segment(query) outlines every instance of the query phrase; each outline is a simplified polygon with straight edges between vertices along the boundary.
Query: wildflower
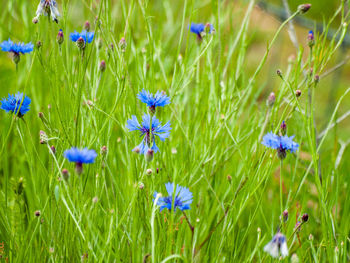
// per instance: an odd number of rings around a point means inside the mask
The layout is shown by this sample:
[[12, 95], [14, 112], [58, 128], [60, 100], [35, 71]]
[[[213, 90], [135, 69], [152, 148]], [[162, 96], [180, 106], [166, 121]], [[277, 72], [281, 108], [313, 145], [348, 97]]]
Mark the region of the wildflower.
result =
[[78, 148], [73, 147], [70, 149], [65, 151], [64, 153], [64, 157], [68, 159], [69, 162], [75, 162], [76, 164], [76, 170], [79, 175], [82, 171], [82, 167], [83, 163], [88, 163], [86, 164], [93, 163], [97, 155], [98, 154], [94, 151], [96, 150], [90, 150], [86, 148], [82, 149], [78, 149]]
[[207, 33], [211, 34], [215, 32], [213, 25], [208, 23], [205, 25], [202, 23], [191, 23], [190, 27], [189, 25], [190, 31], [190, 32], [195, 33], [197, 36], [198, 40], [202, 40], [203, 36], [205, 36], [205, 31], [207, 31]]
[[77, 46], [82, 49], [85, 48], [86, 41], [87, 43], [91, 43], [94, 37], [94, 32], [88, 32], [85, 30], [84, 30], [80, 33], [76, 31], [75, 31], [72, 33], [70, 33], [70, 40], [74, 42], [76, 42]]
[[34, 17], [33, 21], [37, 22], [39, 18], [42, 14], [51, 16], [53, 21], [55, 21], [57, 24], [58, 22], [57, 16], [58, 17], [60, 16], [59, 12], [57, 8], [56, 1], [54, 0], [40, 0], [36, 13], [36, 17]]
[[156, 107], [160, 106], [164, 107], [165, 105], [170, 104], [170, 99], [167, 95], [160, 91], [156, 91], [158, 92], [154, 95], [151, 93], [143, 89], [137, 96], [141, 101], [141, 102], [146, 103], [149, 108], [150, 112], [153, 113], [155, 112]]
[[312, 30], [310, 30], [308, 34], [308, 39], [307, 37], [308, 41], [308, 44], [310, 48], [314, 46], [315, 42], [314, 41], [314, 34]]
[[271, 256], [275, 258], [279, 257], [279, 254], [281, 254], [282, 258], [286, 257], [289, 254], [287, 245], [286, 238], [282, 233], [278, 232], [268, 244], [264, 247], [264, 251], [270, 254]]
[[[175, 212], [178, 207], [181, 211], [190, 209], [190, 204], [192, 203], [193, 199], [192, 193], [190, 192], [188, 188], [177, 185], [174, 191], [174, 183], [170, 183], [165, 184], [166, 188], [167, 191], [169, 196], [165, 197], [160, 197], [158, 200], [157, 205], [160, 206], [160, 211], [162, 211], [165, 207], [169, 210], [171, 210], [173, 206], [174, 207], [173, 209]], [[156, 191], [154, 194], [155, 199], [158, 193]], [[173, 201], [173, 196], [174, 192], [175, 194], [174, 200]]]
[[25, 95], [23, 97], [23, 93], [18, 92], [17, 94], [13, 95], [8, 94], [8, 98], [3, 98], [1, 101], [1, 109], [5, 110], [7, 112], [11, 111], [12, 112], [20, 117], [21, 117], [30, 110], [29, 106], [31, 102], [31, 99]]
[[58, 44], [61, 45], [62, 44], [64, 40], [64, 36], [63, 31], [64, 30], [60, 29], [57, 35], [57, 38], [56, 39]]
[[279, 159], [284, 159], [286, 156], [286, 152], [289, 151], [293, 153], [294, 152], [298, 149], [299, 145], [293, 141], [294, 136], [288, 137], [287, 135], [281, 136], [279, 136], [271, 132], [267, 134], [266, 134], [263, 138], [262, 144], [269, 148], [276, 149], [278, 154]]
[[25, 54], [25, 53], [29, 53], [33, 51], [34, 45], [30, 42], [27, 44], [21, 43], [23, 42], [16, 43], [12, 42], [9, 38], [7, 41], [2, 41], [4, 42], [0, 43], [1, 50], [5, 52], [12, 52], [13, 56], [13, 60], [15, 64], [19, 64], [18, 63], [20, 60], [20, 53]]
[[145, 154], [147, 153], [149, 149], [154, 150], [152, 151], [156, 152], [160, 149], [156, 146], [155, 139], [157, 135], [161, 141], [165, 141], [165, 139], [169, 137], [171, 128], [169, 122], [162, 126], [160, 121], [154, 116], [152, 118], [152, 127], [150, 130], [150, 122], [151, 118], [149, 114], [145, 114], [142, 118], [142, 122], [140, 125], [135, 115], [132, 116], [132, 119], [128, 119], [126, 127], [131, 131], [136, 131], [136, 130], [140, 131], [140, 136], [143, 136], [143, 140], [138, 147], [133, 150], [138, 153]]

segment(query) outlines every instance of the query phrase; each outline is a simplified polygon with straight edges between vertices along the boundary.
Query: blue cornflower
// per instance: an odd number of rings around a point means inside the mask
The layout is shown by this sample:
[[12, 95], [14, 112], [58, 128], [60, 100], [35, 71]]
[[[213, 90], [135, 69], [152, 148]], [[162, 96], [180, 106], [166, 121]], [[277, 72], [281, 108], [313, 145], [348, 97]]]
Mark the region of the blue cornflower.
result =
[[[168, 192], [168, 196], [164, 197], [160, 197], [157, 202], [157, 205], [160, 206], [160, 211], [162, 211], [166, 207], [169, 211], [173, 208], [175, 212], [178, 207], [181, 211], [190, 209], [190, 205], [193, 201], [193, 196], [191, 192], [190, 192], [188, 188], [177, 185], [174, 193], [174, 183], [170, 183], [165, 184], [167, 192]], [[158, 193], [156, 191], [154, 194], [155, 199]], [[173, 201], [173, 195], [175, 193], [174, 203]], [[171, 205], [174, 204], [174, 206]]]
[[280, 158], [283, 159], [286, 157], [286, 151], [294, 152], [298, 149], [299, 145], [293, 141], [294, 136], [288, 137], [287, 135], [281, 136], [275, 134], [271, 132], [267, 134], [263, 137], [263, 139], [262, 144], [269, 148], [276, 149]]
[[199, 40], [201, 40], [203, 36], [205, 30], [210, 34], [215, 32], [215, 30], [212, 24], [206, 23], [208, 24], [198, 23], [191, 23], [191, 25], [189, 27], [191, 32], [196, 34]]
[[154, 113], [156, 107], [160, 106], [164, 107], [165, 105], [170, 104], [170, 99], [167, 95], [160, 91], [156, 91], [158, 92], [154, 95], [151, 93], [143, 89], [137, 96], [141, 101], [142, 102], [147, 104], [150, 109], [151, 112]]
[[82, 171], [82, 164], [84, 163], [91, 164], [89, 163], [94, 163], [95, 158], [97, 157], [97, 152], [96, 154], [95, 150], [89, 150], [88, 148], [80, 149], [73, 147], [72, 148], [65, 151], [64, 153], [64, 157], [68, 159], [69, 162], [75, 162], [76, 164], [76, 171], [79, 173], [83, 172]]
[[11, 111], [12, 112], [16, 114], [18, 113], [18, 116], [21, 117], [30, 110], [29, 106], [31, 102], [31, 99], [25, 95], [23, 99], [23, 93], [18, 92], [17, 94], [13, 95], [8, 94], [8, 98], [3, 98], [1, 101], [1, 109], [5, 110], [7, 112]]
[[314, 37], [314, 33], [311, 29], [308, 34], [308, 38], [307, 36], [308, 41], [308, 45], [311, 47], [315, 44]]
[[288, 250], [286, 237], [281, 233], [279, 231], [268, 244], [264, 246], [264, 251], [270, 254], [272, 257], [277, 258], [278, 258], [281, 253], [282, 258], [286, 257], [289, 253]]
[[[143, 139], [139, 146], [134, 150], [142, 154], [146, 154], [150, 148], [152, 151], [156, 152], [160, 149], [156, 145], [155, 140], [155, 136], [158, 136], [161, 141], [165, 141], [165, 139], [169, 137], [171, 128], [170, 126], [170, 122], [167, 122], [163, 127], [160, 121], [154, 115], [152, 118], [152, 128], [150, 131], [150, 118], [151, 118], [149, 114], [144, 114], [142, 118], [142, 123], [140, 125], [135, 115], [132, 116], [132, 119], [128, 119], [126, 127], [131, 131], [136, 131], [136, 130], [140, 131], [140, 135]], [[150, 137], [152, 140], [152, 147], [151, 144]]]
[[36, 17], [34, 17], [33, 22], [36, 23], [37, 23], [40, 16], [40, 15], [44, 14], [45, 16], [49, 15], [53, 18], [51, 19], [57, 23], [58, 23], [58, 21], [57, 17], [61, 16], [60, 15], [58, 10], [57, 7], [56, 1], [52, 0], [40, 0], [36, 13]]
[[13, 54], [13, 61], [17, 64], [20, 60], [20, 53], [24, 54], [33, 51], [34, 46], [31, 42], [27, 44], [21, 43], [23, 42], [17, 43], [15, 43], [9, 39], [6, 41], [2, 41], [4, 42], [0, 43], [1, 50], [5, 52], [12, 52]]
[[91, 43], [94, 37], [94, 32], [88, 32], [85, 30], [84, 30], [80, 33], [76, 31], [75, 31], [72, 33], [70, 33], [70, 38], [73, 42], [77, 42], [81, 37], [83, 39], [85, 43]]

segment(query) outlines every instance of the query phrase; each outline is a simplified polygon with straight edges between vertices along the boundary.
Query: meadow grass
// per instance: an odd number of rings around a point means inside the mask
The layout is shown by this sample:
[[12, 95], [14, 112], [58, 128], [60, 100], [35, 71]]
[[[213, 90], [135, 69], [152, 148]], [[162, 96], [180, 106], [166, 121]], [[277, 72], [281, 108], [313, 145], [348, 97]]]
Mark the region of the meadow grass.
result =
[[[287, 31], [294, 17], [307, 16], [292, 5], [290, 19], [263, 28], [257, 16], [256, 1], [168, 1], [125, 0], [75, 1], [57, 1], [60, 14], [58, 25], [43, 15], [37, 24], [31, 23], [39, 1], [7, 1], [3, 6], [0, 29], [0, 41], [10, 39], [36, 44], [33, 52], [22, 56], [17, 68], [8, 53], [0, 52], [0, 94], [2, 98], [21, 91], [31, 98], [30, 111], [20, 118], [2, 110], [0, 114], [1, 143], [0, 148], [0, 260], [11, 262], [271, 262], [280, 260], [298, 262], [349, 262], [350, 199], [347, 193], [349, 181], [349, 126], [346, 118], [349, 114], [349, 81], [339, 70], [347, 67], [342, 43], [347, 33], [347, 1], [340, 1], [332, 14], [323, 20], [323, 31], [314, 31], [314, 45], [310, 48], [307, 32], [313, 28]], [[172, 131], [164, 143], [157, 139], [159, 150], [150, 163], [144, 156], [131, 151], [142, 141], [137, 132], [129, 132], [125, 125], [133, 114], [139, 119], [149, 108], [136, 97], [142, 89], [152, 92], [163, 91], [172, 99], [170, 104], [156, 109], [156, 116], [164, 124], [170, 120]], [[161, 211], [154, 201], [154, 191], [167, 195], [165, 185], [168, 181], [186, 187], [194, 194], [191, 210]], [[287, 136], [295, 135], [294, 140], [301, 146], [281, 162], [275, 150], [262, 146], [262, 138], [267, 132], [279, 133], [282, 120], [287, 124]], [[72, 147], [95, 149], [98, 154], [94, 164], [85, 164], [80, 175], [76, 173], [74, 165], [64, 158], [64, 151]], [[283, 259], [274, 259], [263, 250], [279, 229], [286, 237], [290, 255]], [[95, 39], [82, 51], [68, 37], [73, 30], [81, 31], [86, 20], [90, 22]], [[191, 22], [212, 23], [216, 34], [206, 34], [200, 42], [188, 27]], [[310, 218], [299, 228], [294, 228], [305, 212]], [[55, 39], [60, 28], [64, 33], [64, 41], [60, 46]], [[274, 103], [266, 104], [271, 91], [275, 93]], [[281, 220], [283, 210], [288, 210], [288, 221]], [[63, 178], [62, 169], [68, 169], [69, 179]], [[106, 64], [105, 72], [99, 69], [102, 59]], [[301, 91], [300, 98], [295, 95], [296, 89]]]

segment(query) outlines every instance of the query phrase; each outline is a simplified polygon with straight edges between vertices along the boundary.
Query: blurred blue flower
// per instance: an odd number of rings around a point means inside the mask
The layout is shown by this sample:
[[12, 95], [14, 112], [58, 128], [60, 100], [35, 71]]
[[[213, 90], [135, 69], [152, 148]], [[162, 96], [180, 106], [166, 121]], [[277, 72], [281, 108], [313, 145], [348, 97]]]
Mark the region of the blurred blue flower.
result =
[[281, 233], [279, 231], [268, 244], [264, 247], [264, 251], [270, 254], [272, 257], [277, 258], [278, 258], [281, 253], [282, 258], [286, 257], [289, 253], [288, 250], [286, 237]]
[[206, 23], [208, 24], [198, 23], [191, 23], [191, 25], [189, 27], [191, 32], [196, 34], [200, 40], [201, 38], [202, 40], [202, 32], [203, 34], [205, 30], [210, 34], [214, 32], [215, 32], [215, 30], [212, 24]]
[[283, 136], [279, 136], [271, 132], [267, 134], [263, 137], [263, 139], [262, 144], [266, 146], [267, 147], [274, 149], [287, 151], [294, 152], [298, 149], [299, 145], [293, 141], [294, 136], [288, 137], [287, 135]]
[[155, 108], [159, 106], [163, 106], [163, 107], [168, 104], [170, 104], [170, 99], [167, 95], [160, 91], [156, 91], [158, 92], [154, 95], [151, 93], [143, 89], [137, 96], [141, 101], [141, 102], [146, 103], [151, 110], [155, 110]]
[[73, 162], [81, 164], [86, 163], [94, 163], [95, 158], [97, 157], [97, 152], [96, 154], [95, 150], [89, 150], [88, 148], [80, 149], [73, 147], [72, 148], [65, 151], [64, 153], [64, 157], [68, 159], [69, 162]]
[[33, 22], [36, 23], [37, 23], [40, 16], [40, 15], [44, 14], [45, 16], [50, 15], [53, 21], [55, 21], [57, 24], [58, 22], [57, 16], [58, 18], [60, 15], [58, 10], [57, 7], [56, 1], [52, 0], [40, 0], [36, 13], [36, 17], [34, 17]]
[[21, 43], [15, 43], [9, 39], [7, 40], [9, 41], [4, 41], [1, 43], [0, 44], [1, 50], [5, 52], [12, 52], [16, 54], [22, 53], [22, 54], [31, 52], [32, 50], [33, 52], [34, 45], [31, 43], [26, 44], [19, 42]]
[[[143, 136], [143, 140], [137, 148], [137, 152], [141, 154], [145, 154], [151, 148], [155, 153], [160, 149], [156, 146], [155, 139], [157, 135], [161, 141], [165, 141], [165, 139], [169, 137], [171, 128], [170, 126], [170, 122], [167, 122], [163, 127], [160, 121], [154, 115], [152, 118], [152, 128], [150, 131], [150, 118], [151, 118], [149, 114], [144, 114], [142, 118], [142, 123], [140, 125], [135, 115], [132, 116], [132, 119], [128, 119], [126, 127], [131, 131], [136, 131], [136, 130], [140, 131], [140, 137]], [[151, 142], [150, 138], [152, 138], [152, 147]]]
[[[178, 207], [181, 211], [190, 209], [190, 205], [193, 201], [193, 196], [191, 192], [190, 192], [188, 188], [177, 185], [174, 193], [174, 183], [170, 183], [165, 184], [168, 195], [168, 196], [164, 197], [160, 197], [157, 202], [157, 205], [160, 206], [160, 211], [161, 211], [165, 208], [166, 208], [170, 211], [172, 208], [172, 204], [174, 204], [174, 210], [175, 212]], [[154, 194], [154, 201], [158, 193], [156, 191]], [[175, 192], [174, 203], [173, 200], [173, 195]]]
[[70, 33], [70, 39], [74, 42], [76, 42], [80, 37], [84, 39], [85, 43], [88, 42], [86, 43], [91, 43], [94, 37], [94, 32], [88, 32], [85, 30], [84, 30], [80, 33], [76, 31], [75, 31], [72, 33]]
[[[29, 106], [31, 102], [31, 99], [25, 95], [23, 100], [23, 93], [18, 92], [17, 94], [13, 95], [9, 94], [7, 98], [3, 98], [1, 101], [1, 109], [5, 110], [7, 112], [11, 111], [12, 112], [16, 114], [18, 113], [18, 116], [21, 117], [30, 110]], [[19, 114], [18, 112], [19, 109]]]

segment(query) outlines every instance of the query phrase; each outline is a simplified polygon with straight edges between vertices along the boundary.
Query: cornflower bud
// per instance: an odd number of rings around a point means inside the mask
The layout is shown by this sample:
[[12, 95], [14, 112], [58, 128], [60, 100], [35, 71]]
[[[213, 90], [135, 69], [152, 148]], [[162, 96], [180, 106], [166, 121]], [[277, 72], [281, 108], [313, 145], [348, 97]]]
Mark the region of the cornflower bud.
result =
[[300, 97], [302, 93], [301, 90], [296, 90], [295, 93], [296, 97]]
[[87, 20], [84, 24], [84, 28], [88, 33], [90, 30], [90, 22], [88, 21]]
[[103, 60], [100, 62], [99, 69], [101, 72], [104, 72], [106, 68], [106, 64], [104, 60]]
[[267, 106], [272, 107], [274, 105], [276, 97], [275, 98], [275, 93], [273, 92], [272, 91], [268, 97], [267, 102]]
[[303, 5], [299, 5], [298, 8], [299, 12], [302, 14], [306, 13], [311, 7], [311, 4], [301, 4]]
[[83, 50], [85, 47], [85, 40], [81, 37], [80, 36], [76, 42], [76, 46], [77, 45], [79, 49]]
[[58, 32], [56, 40], [59, 45], [61, 45], [63, 43], [64, 39], [64, 35], [62, 30], [61, 28]]

